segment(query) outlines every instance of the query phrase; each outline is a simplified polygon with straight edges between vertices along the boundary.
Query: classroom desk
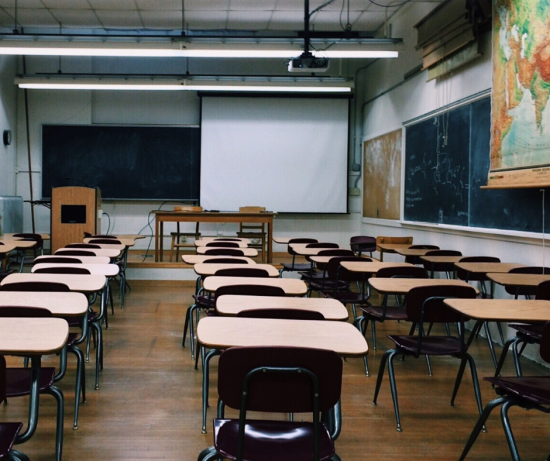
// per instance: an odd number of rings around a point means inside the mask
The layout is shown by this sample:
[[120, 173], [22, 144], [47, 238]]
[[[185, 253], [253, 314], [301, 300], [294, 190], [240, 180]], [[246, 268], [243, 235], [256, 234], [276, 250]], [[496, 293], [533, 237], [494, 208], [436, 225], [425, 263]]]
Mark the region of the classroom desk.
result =
[[5, 242], [1, 242], [4, 243], [0, 245], [0, 252], [1, 268], [4, 269], [6, 268], [8, 259], [6, 259], [3, 257], [11, 252], [16, 250], [16, 246], [11, 243]]
[[406, 257], [418, 257], [425, 256], [427, 252], [435, 250], [433, 249], [409, 248], [402, 248], [400, 249], [396, 249], [395, 252], [396, 253]]
[[[207, 276], [214, 276], [217, 271], [223, 269], [240, 269], [244, 267], [246, 268], [249, 265], [241, 264], [227, 264], [199, 263], [194, 265], [194, 269], [197, 274], [202, 277]], [[267, 271], [270, 277], [279, 277], [279, 272], [274, 266], [267, 264], [254, 264], [253, 269], [263, 269]]]
[[392, 267], [413, 267], [413, 265], [408, 263], [394, 262], [371, 261], [373, 262], [365, 261], [366, 262], [357, 261], [342, 261], [341, 264], [343, 267], [351, 272], [355, 272], [372, 275], [376, 275], [376, 274], [380, 269]]
[[453, 265], [459, 262], [464, 256], [423, 256], [419, 258], [421, 262], [428, 265], [430, 268], [430, 277], [432, 278], [434, 277], [435, 267], [436, 264], [451, 264]]
[[238, 243], [239, 242], [249, 244], [251, 243], [251, 240], [247, 238], [237, 237], [228, 237], [206, 236], [202, 236], [199, 240], [206, 243], [211, 242], [217, 241], [224, 242], [234, 242]]
[[377, 251], [379, 251], [380, 255], [380, 260], [382, 263], [384, 253], [395, 253], [398, 251], [396, 250], [401, 250], [409, 248], [412, 244], [392, 243], [377, 243], [376, 246]]
[[[4, 233], [0, 238], [3, 240], [21, 239], [21, 237], [15, 237], [16, 233]], [[44, 240], [50, 240], [50, 234], [44, 233], [39, 233], [39, 234], [43, 241]]]
[[239, 248], [211, 247], [201, 246], [196, 248], [197, 254], [201, 254], [204, 255], [208, 250], [217, 249], [236, 249], [242, 251], [243, 255], [249, 257], [254, 257], [258, 255], [258, 251], [254, 248]]
[[487, 273], [487, 278], [496, 283], [505, 287], [510, 286], [525, 287], [536, 288], [541, 282], [550, 280], [550, 274], [533, 274], [511, 273]]
[[[113, 240], [117, 240], [121, 243], [119, 244], [97, 244], [100, 245], [102, 249], [103, 248], [108, 248], [115, 247], [115, 245], [123, 245], [125, 249], [126, 248], [131, 247], [135, 245], [135, 239], [129, 238], [118, 238], [116, 239], [111, 239]], [[91, 237], [89, 238], [85, 238], [83, 239], [83, 243], [92, 243], [89, 241], [101, 239], [103, 238], [99, 237]]]
[[69, 251], [86, 251], [94, 253], [96, 256], [100, 256], [112, 258], [116, 258], [120, 256], [121, 251], [116, 249], [108, 249], [78, 248], [61, 248], [56, 250], [54, 254], [62, 256], [64, 252]]
[[[487, 276], [488, 273], [506, 273], [515, 268], [524, 267], [524, 264], [492, 262], [459, 262], [454, 264], [456, 268], [466, 272], [466, 282], [471, 276], [477, 280], [481, 280], [481, 286], [483, 295], [493, 298], [494, 292], [494, 281], [488, 279]], [[483, 282], [486, 280], [490, 280], [490, 293], [487, 293]]]
[[85, 293], [94, 293], [101, 292], [104, 288], [106, 284], [106, 277], [102, 275], [72, 274], [43, 274], [21, 273], [14, 273], [9, 275], [0, 282], [0, 287], [10, 283], [38, 281], [36, 282], [57, 282], [66, 284], [71, 291]]
[[84, 294], [75, 292], [20, 292], [0, 291], [0, 306], [38, 307], [48, 309], [55, 317], [79, 317], [84, 315], [88, 308], [88, 300]]
[[235, 295], [224, 295], [216, 299], [216, 310], [220, 315], [229, 316], [235, 316], [240, 312], [252, 309], [296, 309], [319, 312], [324, 316], [326, 320], [346, 321], [349, 316], [346, 308], [340, 301], [330, 298], [281, 297], [275, 296], [257, 296]]
[[[407, 295], [412, 288], [424, 286], [436, 286], [440, 285], [463, 286], [471, 287], [472, 286], [463, 281], [454, 279], [425, 279], [403, 278], [378, 278], [374, 277], [369, 279], [369, 284], [379, 293], [383, 295]], [[473, 287], [476, 291], [477, 294], [478, 290]]]
[[163, 247], [164, 222], [186, 222], [237, 223], [262, 223], [267, 225], [267, 263], [272, 262], [273, 219], [276, 213], [270, 213], [264, 212], [260, 213], [226, 212], [215, 213], [211, 212], [181, 212], [161, 210], [155, 210], [151, 212], [155, 215], [155, 262], [162, 261]]
[[0, 239], [0, 242], [5, 244], [3, 245], [12, 245], [17, 249], [28, 249], [32, 248], [37, 245], [36, 244], [37, 242], [33, 240], [24, 240], [16, 238], [12, 238], [14, 239]]
[[[90, 245], [96, 245], [100, 247], [100, 249], [107, 250], [118, 250], [119, 254], [123, 252], [127, 247], [125, 244], [98, 244], [95, 243]], [[80, 249], [87, 250], [86, 248], [82, 248]], [[79, 248], [74, 248], [77, 249]]]
[[242, 256], [225, 256], [203, 255], [182, 255], [181, 257], [184, 263], [192, 265], [202, 263], [206, 260], [217, 259], [234, 259], [245, 260], [249, 264], [257, 264], [254, 260], [250, 258]]
[[[199, 239], [194, 241], [194, 245], [197, 247], [206, 247], [208, 243], [209, 244], [216, 243], [216, 242], [225, 243], [232, 243], [236, 244], [240, 248], [247, 248], [250, 242], [236, 241], [213, 240], [202, 239]], [[217, 247], [214, 245], [210, 245], [210, 247]]]
[[111, 258], [102, 256], [74, 256], [52, 255], [44, 255], [42, 256], [38, 256], [35, 260], [35, 264], [39, 264], [41, 260], [50, 259], [69, 259], [79, 261], [83, 264], [110, 264]]
[[239, 277], [211, 276], [204, 279], [203, 289], [208, 292], [215, 293], [218, 288], [222, 286], [233, 285], [265, 285], [279, 287], [283, 289], [288, 296], [304, 296], [307, 292], [307, 286], [302, 280], [286, 278], [268, 278], [246, 277]]
[[280, 244], [287, 245], [290, 243], [288, 242], [294, 238], [291, 237], [283, 237], [273, 236], [273, 240], [274, 242]]
[[504, 322], [541, 323], [550, 321], [550, 301], [546, 300], [504, 299], [448, 299], [444, 301], [448, 306], [468, 317], [475, 320], [485, 321]]
[[303, 256], [313, 256], [317, 255], [320, 251], [336, 249], [346, 249], [344, 248], [339, 246], [338, 248], [307, 248], [307, 244], [289, 244], [290, 248], [298, 255]]
[[[203, 380], [203, 423], [202, 432], [206, 434], [206, 420], [208, 385], [208, 361], [219, 351], [230, 347], [249, 346], [287, 346], [316, 348], [333, 350], [344, 357], [364, 357], [368, 352], [368, 345], [362, 333], [351, 324], [346, 322], [274, 319], [262, 319], [227, 317], [206, 317], [198, 323], [197, 333], [198, 342], [204, 347], [212, 349], [204, 359]], [[334, 424], [335, 428], [330, 432], [336, 440], [340, 429], [341, 415], [337, 407]]]
[[[331, 258], [338, 257], [336, 256], [309, 256], [308, 259], [318, 264], [328, 264]], [[365, 258], [365, 262], [370, 262], [366, 259], [371, 259], [374, 261], [378, 261], [373, 258], [370, 258], [370, 256], [364, 256], [362, 255], [361, 257]], [[396, 263], [399, 264], [401, 263]]]
[[[68, 338], [69, 330], [68, 324], [64, 319], [54, 318], [0, 318], [0, 355], [31, 356], [31, 386], [29, 404], [29, 416], [27, 429], [24, 433], [20, 433], [17, 439], [17, 443], [22, 443], [28, 441], [34, 433], [38, 424], [39, 410], [39, 387], [41, 363], [41, 356], [56, 354], [63, 349]], [[60, 459], [62, 441], [56, 441], [56, 450]]]
[[50, 263], [40, 263], [34, 265], [31, 269], [31, 273], [35, 273], [38, 269], [51, 268], [65, 267], [72, 268], [78, 268], [87, 269], [91, 275], [102, 275], [109, 278], [116, 277], [119, 273], [119, 266], [115, 264], [72, 264], [62, 263], [64, 264]]

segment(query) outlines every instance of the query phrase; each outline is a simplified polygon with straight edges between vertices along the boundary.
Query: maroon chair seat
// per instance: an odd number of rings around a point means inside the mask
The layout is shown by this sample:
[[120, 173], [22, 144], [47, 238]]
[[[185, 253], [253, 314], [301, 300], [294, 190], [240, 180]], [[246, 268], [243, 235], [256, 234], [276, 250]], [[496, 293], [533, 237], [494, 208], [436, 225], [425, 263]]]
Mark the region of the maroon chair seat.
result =
[[[390, 380], [390, 384], [398, 431], [402, 431], [400, 419], [397, 392], [393, 367], [393, 359], [396, 355], [400, 356], [405, 355], [417, 358], [423, 355], [451, 356], [460, 359], [460, 365], [450, 403], [453, 407], [467, 361], [470, 366], [475, 395], [480, 415], [482, 411], [482, 406], [475, 364], [472, 357], [468, 354], [464, 334], [465, 329], [464, 324], [468, 319], [446, 306], [443, 301], [446, 298], [476, 298], [476, 290], [472, 287], [439, 285], [415, 288], [411, 289], [407, 297], [406, 309], [407, 315], [411, 321], [418, 324], [418, 335], [390, 335], [389, 339], [395, 343], [395, 348], [385, 352], [381, 360], [374, 396], [373, 403], [376, 404], [386, 364], [388, 364]], [[456, 323], [460, 324], [460, 337], [440, 336], [432, 334], [428, 336], [424, 325], [432, 323]]]
[[[520, 458], [512, 430], [510, 425], [508, 412], [511, 407], [518, 406], [527, 410], [536, 409], [546, 413], [550, 413], [549, 407], [550, 403], [550, 376], [535, 376], [531, 377], [495, 377], [483, 378], [495, 387], [495, 391], [499, 397], [491, 401], [485, 408], [473, 429], [459, 460], [464, 460], [474, 443], [493, 409], [502, 405], [501, 412], [501, 418], [505, 434], [511, 454], [513, 460], [519, 460]], [[550, 363], [550, 322], [544, 325], [540, 345], [540, 355], [543, 360]]]
[[237, 248], [213, 248], [205, 250], [204, 254], [206, 255], [219, 256], [245, 256], [243, 251], [241, 249]]
[[89, 244], [102, 245], [100, 244], [113, 245], [118, 244], [118, 245], [122, 244], [121, 241], [115, 238], [107, 237], [109, 238], [102, 237], [100, 238], [93, 238], [88, 241]]
[[[220, 357], [218, 376], [218, 390], [220, 401], [218, 418], [214, 420], [214, 446], [203, 451], [197, 459], [204, 461], [221, 457], [251, 461], [267, 461], [276, 460], [303, 461], [337, 459], [331, 435], [324, 424], [320, 422], [320, 415], [332, 410], [340, 398], [342, 377], [342, 360], [335, 352], [327, 350], [285, 347], [247, 347], [227, 349]], [[269, 413], [312, 413], [312, 422], [303, 422], [260, 420], [248, 420], [247, 411], [259, 411]], [[224, 419], [224, 406], [241, 410], [238, 419]]]
[[35, 262], [35, 264], [82, 264], [82, 261], [78, 259], [74, 258], [64, 257], [44, 257]]
[[239, 243], [237, 242], [223, 241], [214, 241], [206, 243], [205, 247], [232, 248], [239, 248]]
[[64, 256], [62, 255], [71, 256], [88, 256], [95, 257], [96, 255], [97, 254], [92, 251], [81, 250], [75, 249], [69, 249], [65, 248], [65, 249], [61, 248], [63, 249], [58, 249], [54, 254], [59, 255]]

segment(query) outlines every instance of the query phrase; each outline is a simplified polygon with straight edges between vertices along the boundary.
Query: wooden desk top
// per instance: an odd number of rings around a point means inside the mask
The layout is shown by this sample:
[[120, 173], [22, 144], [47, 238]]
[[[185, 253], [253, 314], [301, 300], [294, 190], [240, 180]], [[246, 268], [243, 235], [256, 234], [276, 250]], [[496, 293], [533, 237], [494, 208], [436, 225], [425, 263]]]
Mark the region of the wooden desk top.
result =
[[56, 259], [61, 258], [65, 259], [66, 258], [73, 259], [76, 261], [80, 261], [84, 264], [109, 264], [111, 260], [109, 257], [99, 256], [64, 256], [59, 254], [57, 255], [49, 255], [39, 256], [35, 259], [35, 263], [39, 263], [42, 260], [48, 258], [52, 258]]
[[288, 296], [302, 296], [306, 294], [307, 288], [306, 283], [298, 279], [282, 278], [267, 278], [245, 277], [230, 277], [210, 276], [205, 279], [203, 286], [205, 291], [214, 292], [221, 286], [234, 285], [266, 285], [279, 287], [283, 289]]
[[463, 256], [424, 256], [420, 257], [421, 261], [430, 264], [437, 263], [457, 263], [461, 258], [462, 260]]
[[[369, 284], [382, 295], [389, 294], [406, 295], [413, 288], [423, 286], [452, 285], [453, 286], [467, 286], [476, 289], [464, 281], [452, 279], [425, 279], [403, 278], [369, 278]], [[478, 293], [477, 288], [475, 293]]]
[[[131, 247], [135, 245], [135, 239], [127, 238], [119, 238], [115, 240], [121, 241], [120, 242], [120, 243], [124, 248], [129, 247]], [[114, 248], [118, 248], [119, 244], [97, 244], [100, 245], [102, 249], [103, 248], [109, 248], [113, 247]], [[91, 238], [87, 238], [83, 239], [83, 243], [90, 243], [90, 240], [94, 240], [101, 239], [101, 237], [93, 237]]]
[[[337, 249], [335, 248], [307, 248], [307, 244], [289, 244], [290, 248], [299, 255], [306, 256], [313, 256], [317, 255], [320, 251], [332, 249]], [[338, 249], [345, 249], [342, 247], [338, 247]]]
[[523, 267], [526, 265], [514, 263], [479, 262], [459, 262], [454, 264], [458, 268], [470, 273], [480, 274], [495, 273], [505, 273], [514, 268]]
[[491, 321], [500, 321], [507, 322], [514, 321], [530, 323], [533, 322], [543, 322], [550, 321], [550, 301], [544, 300], [502, 299], [448, 299], [443, 302], [455, 310], [473, 319]]
[[44, 268], [68, 267], [73, 268], [80, 268], [87, 269], [91, 275], [102, 275], [106, 277], [113, 277], [119, 274], [119, 266], [115, 264], [68, 264], [64, 263], [60, 264], [54, 263], [40, 263], [34, 265], [31, 269], [31, 273], [35, 273], [36, 270]]
[[[433, 249], [429, 249], [407, 248], [402, 248], [400, 249], [396, 249], [395, 252], [404, 256], [424, 256], [427, 252], [432, 251], [433, 251]], [[380, 244], [383, 245], [385, 244]]]
[[487, 277], [491, 280], [498, 284], [505, 286], [512, 286], [535, 287], [541, 282], [550, 280], [550, 274], [532, 274], [510, 273], [487, 273]]
[[273, 240], [275, 243], [282, 244], [288, 244], [292, 237], [283, 237], [273, 236]]
[[72, 316], [83, 316], [88, 308], [88, 301], [85, 295], [81, 293], [73, 292], [18, 292], [0, 291], [0, 306], [12, 306], [39, 307], [48, 309], [55, 316], [61, 316], [65, 317]]
[[64, 319], [54, 318], [0, 318], [0, 353], [10, 355], [47, 355], [54, 354], [63, 348], [67, 340], [69, 329], [68, 324]]
[[352, 272], [357, 272], [371, 274], [376, 274], [379, 270], [383, 268], [394, 267], [410, 267], [414, 265], [408, 263], [392, 262], [382, 262], [376, 261], [370, 262], [348, 261], [343, 261], [341, 264], [343, 267]]
[[[124, 244], [94, 244], [92, 245], [97, 245], [101, 248], [99, 249], [108, 250], [117, 250], [119, 255], [126, 247]], [[82, 248], [83, 250], [87, 250], [88, 249]]]
[[[307, 258], [316, 263], [323, 264], [327, 264], [330, 260], [332, 258], [336, 256], [309, 256], [311, 257]], [[375, 258], [371, 258], [370, 256], [362, 255], [362, 257], [366, 258], [370, 258], [374, 260], [375, 261], [379, 261]], [[365, 262], [370, 262], [366, 260], [365, 258]]]
[[[20, 237], [15, 237], [15, 233], [4, 233], [0, 238], [3, 240], [20, 239]], [[50, 234], [46, 233], [39, 233], [43, 240], [50, 240]]]
[[364, 337], [358, 329], [351, 324], [346, 322], [274, 319], [256, 319], [229, 317], [208, 317], [201, 320], [198, 325], [197, 332], [198, 342], [207, 347], [221, 349], [238, 346], [284, 346], [307, 347], [332, 350], [343, 356], [360, 357], [368, 354], [368, 346]]
[[71, 251], [75, 250], [78, 251], [80, 250], [92, 252], [97, 256], [101, 256], [105, 257], [114, 258], [120, 256], [121, 252], [120, 250], [112, 249], [94, 249], [72, 248], [61, 248], [55, 251], [55, 255], [62, 255], [66, 251]]
[[412, 244], [394, 243], [376, 243], [376, 246], [378, 251], [382, 250], [383, 252], [392, 253], [394, 253], [398, 251], [396, 250], [401, 250], [409, 248]]
[[[249, 266], [248, 265], [240, 264], [228, 264], [198, 263], [194, 265], [194, 269], [197, 275], [204, 276], [211, 276], [215, 275], [216, 271], [222, 269], [237, 269]], [[268, 272], [270, 277], [279, 277], [279, 272], [274, 266], [267, 264], [254, 264], [253, 267], [255, 269], [263, 269]]]
[[0, 245], [0, 254], [3, 255], [15, 250], [17, 248], [16, 247], [13, 243], [6, 241], [1, 242], [4, 244]]
[[246, 238], [238, 237], [233, 237], [229, 236], [229, 237], [206, 236], [202, 236], [200, 240], [203, 241], [209, 242], [216, 241], [222, 241], [241, 242], [249, 244], [251, 243], [250, 239]]
[[[253, 257], [257, 256], [258, 255], [258, 251], [254, 248], [234, 248], [243, 252], [244, 256]], [[196, 249], [198, 254], [206, 254], [204, 253], [208, 250], [215, 249], [223, 249], [219, 247], [209, 247], [201, 246]], [[227, 248], [222, 248], [225, 249], [229, 249]]]
[[252, 258], [237, 256], [239, 257], [229, 256], [225, 256], [203, 255], [182, 255], [181, 257], [184, 263], [193, 265], [202, 263], [206, 260], [215, 259], [234, 259], [245, 260], [249, 264], [257, 264]]
[[135, 240], [142, 239], [146, 238], [146, 235], [136, 234], [117, 234], [114, 236], [118, 238], [116, 239], [130, 239]]
[[271, 309], [276, 308], [305, 310], [318, 312], [322, 313], [327, 320], [333, 320], [344, 321], [348, 319], [348, 312], [345, 306], [337, 300], [330, 298], [281, 297], [264, 296], [224, 295], [216, 299], [216, 309], [221, 315], [234, 316], [243, 310], [258, 309]]
[[70, 291], [86, 293], [93, 293], [101, 291], [105, 285], [106, 281], [105, 276], [101, 275], [64, 274], [44, 274], [22, 273], [14, 273], [9, 275], [0, 282], [0, 285], [3, 286], [10, 283], [36, 281], [55, 282], [63, 283], [69, 286]]
[[[200, 240], [195, 240], [194, 243], [196, 247], [206, 247], [207, 244], [211, 244], [215, 242], [225, 242], [222, 240], [218, 240], [198, 239]], [[250, 242], [236, 241], [224, 241], [228, 243], [233, 243], [237, 244], [240, 248], [247, 248]]]
[[36, 245], [36, 241], [27, 240], [23, 240], [15, 238], [11, 239], [0, 239], [0, 242], [4, 243], [4, 245], [9, 244], [7, 245], [12, 245], [16, 248], [27, 249], [34, 247]]

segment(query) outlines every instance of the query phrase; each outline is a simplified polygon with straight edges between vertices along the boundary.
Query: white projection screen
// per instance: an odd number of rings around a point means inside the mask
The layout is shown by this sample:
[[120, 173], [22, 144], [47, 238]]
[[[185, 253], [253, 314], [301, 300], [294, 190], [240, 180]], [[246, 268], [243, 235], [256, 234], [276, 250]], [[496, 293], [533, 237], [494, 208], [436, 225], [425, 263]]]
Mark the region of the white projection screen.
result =
[[265, 206], [267, 210], [277, 212], [314, 213], [347, 213], [348, 127], [348, 99], [332, 98], [229, 97], [203, 95], [202, 100], [201, 129], [201, 160], [200, 203], [204, 210], [235, 211], [241, 206]]

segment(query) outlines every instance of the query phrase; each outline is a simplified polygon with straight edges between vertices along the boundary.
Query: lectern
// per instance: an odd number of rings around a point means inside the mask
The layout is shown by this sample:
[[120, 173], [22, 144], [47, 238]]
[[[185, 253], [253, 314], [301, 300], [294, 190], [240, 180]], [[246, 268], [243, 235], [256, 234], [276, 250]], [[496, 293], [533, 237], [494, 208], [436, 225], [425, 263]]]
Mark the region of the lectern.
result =
[[85, 231], [91, 234], [100, 233], [101, 227], [101, 196], [99, 188], [77, 187], [60, 187], [52, 189], [51, 216], [51, 248], [52, 254], [58, 249], [63, 247], [71, 243], [78, 243], [83, 241]]

